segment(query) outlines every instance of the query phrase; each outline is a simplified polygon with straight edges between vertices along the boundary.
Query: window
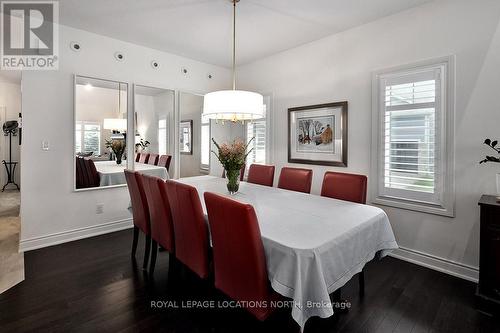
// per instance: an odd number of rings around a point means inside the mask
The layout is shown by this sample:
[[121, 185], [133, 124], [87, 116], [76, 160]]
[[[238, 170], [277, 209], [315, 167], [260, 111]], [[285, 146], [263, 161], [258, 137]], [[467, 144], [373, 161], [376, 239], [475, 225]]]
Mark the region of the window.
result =
[[[246, 123], [246, 138], [247, 142], [254, 138], [255, 138], [249, 146], [249, 149], [253, 149], [248, 156], [246, 161], [248, 169], [251, 164], [264, 164], [269, 163], [269, 151], [270, 146], [269, 142], [270, 136], [268, 132], [269, 130], [269, 117], [266, 111], [263, 116], [266, 118], [259, 119]], [[269, 95], [264, 97], [265, 106], [266, 110], [269, 108], [270, 103], [270, 99]]]
[[167, 120], [165, 119], [159, 119], [158, 122], [158, 153], [161, 155], [165, 155], [167, 152]]
[[201, 161], [200, 166], [202, 170], [209, 170], [210, 162], [210, 120], [208, 119], [205, 120], [202, 116], [201, 123]]
[[99, 156], [101, 154], [100, 150], [101, 144], [101, 133], [100, 135], [101, 128], [100, 124], [95, 122], [79, 121], [76, 122], [75, 139], [75, 153], [91, 153], [95, 156]]
[[375, 185], [374, 202], [387, 205], [449, 216], [453, 216], [453, 121], [452, 57], [435, 62], [430, 62], [419, 66], [374, 74], [374, 131], [373, 141], [378, 146], [372, 162], [374, 179], [378, 180]]
[[266, 119], [249, 122], [247, 125], [247, 134], [246, 132], [247, 141], [252, 140], [250, 139], [255, 138], [250, 145], [248, 149], [253, 149], [250, 153], [247, 158], [247, 165], [249, 166], [254, 163], [259, 164], [266, 164]]

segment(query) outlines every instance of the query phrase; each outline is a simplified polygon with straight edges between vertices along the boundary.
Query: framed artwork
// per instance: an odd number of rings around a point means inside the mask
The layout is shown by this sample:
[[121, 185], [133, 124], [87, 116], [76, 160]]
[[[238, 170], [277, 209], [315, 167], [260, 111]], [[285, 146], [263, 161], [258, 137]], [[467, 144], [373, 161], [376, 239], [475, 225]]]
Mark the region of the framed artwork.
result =
[[347, 118], [348, 102], [340, 102], [299, 107], [296, 107], [288, 109], [288, 162], [292, 163], [321, 165], [347, 167]]
[[183, 154], [187, 154], [192, 155], [193, 153], [192, 149], [193, 141], [193, 120], [182, 120], [180, 123], [180, 153]]

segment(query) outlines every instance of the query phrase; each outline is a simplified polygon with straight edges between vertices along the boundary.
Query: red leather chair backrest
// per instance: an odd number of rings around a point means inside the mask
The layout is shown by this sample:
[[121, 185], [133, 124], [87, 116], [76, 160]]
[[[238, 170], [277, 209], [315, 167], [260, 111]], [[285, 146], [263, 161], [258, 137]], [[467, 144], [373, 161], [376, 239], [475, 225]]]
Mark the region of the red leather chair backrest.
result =
[[208, 231], [208, 226], [205, 220], [203, 211], [198, 193], [194, 187], [167, 179], [166, 183], [168, 200], [171, 208], [173, 221], [176, 257], [183, 263], [202, 278], [208, 277], [209, 271], [209, 261], [208, 250], [209, 246]]
[[172, 156], [170, 155], [161, 155], [158, 162], [158, 166], [162, 166], [165, 167], [169, 172], [169, 167], [171, 162]]
[[137, 162], [145, 164], [148, 163], [149, 153], [141, 153], [140, 156], [139, 161]]
[[159, 155], [157, 154], [149, 154], [148, 162], [147, 163], [151, 165], [157, 165], [158, 163]]
[[135, 156], [135, 162], [139, 162], [141, 155], [140, 153], [136, 153]]
[[90, 187], [90, 180], [88, 176], [86, 164], [84, 160], [84, 158], [80, 157], [77, 158], [77, 163], [79, 164], [81, 171], [81, 175], [82, 179], [81, 180], [82, 188], [86, 188]]
[[143, 174], [139, 174], [142, 179], [145, 193], [148, 205], [150, 219], [151, 233], [151, 237], [166, 250], [173, 254], [174, 251], [174, 244], [172, 219], [170, 205], [166, 196], [166, 188], [165, 183], [161, 178]]
[[[240, 181], [243, 181], [244, 179], [245, 172], [246, 166], [246, 164], [244, 164], [240, 170]], [[222, 178], [226, 178], [226, 174], [224, 169], [223, 171], [222, 176]]]
[[247, 180], [250, 184], [251, 183], [272, 187], [273, 186], [275, 167], [267, 165], [251, 164], [249, 168]]
[[278, 185], [279, 188], [295, 191], [299, 192], [310, 193], [313, 173], [310, 169], [293, 168], [289, 167], [283, 167], [281, 170]]
[[75, 185], [77, 189], [83, 188], [83, 181], [84, 183], [83, 176], [83, 171], [79, 161], [81, 158], [77, 156], [75, 156]]
[[[215, 286], [230, 297], [238, 301], [268, 301], [271, 293], [267, 272], [265, 254], [257, 218], [254, 209], [251, 205], [241, 203], [214, 193], [205, 192], [204, 197], [207, 209], [212, 239], [215, 277]], [[266, 314], [265, 309], [253, 307], [246, 309], [262, 321]]]
[[142, 182], [142, 178], [138, 176], [138, 172], [133, 171], [129, 170], [124, 170], [129, 192], [130, 194], [132, 207], [133, 217], [133, 221], [134, 225], [141, 229], [146, 235], [150, 235], [150, 228], [149, 211], [147, 203], [147, 199], [144, 191], [144, 187]]
[[98, 172], [93, 161], [89, 158], [84, 158], [85, 164], [86, 162], [86, 167], [89, 180], [89, 187], [99, 187], [100, 185], [100, 177]]
[[367, 177], [364, 175], [334, 172], [326, 172], [322, 184], [321, 196], [322, 196], [364, 204], [366, 203], [367, 187]]

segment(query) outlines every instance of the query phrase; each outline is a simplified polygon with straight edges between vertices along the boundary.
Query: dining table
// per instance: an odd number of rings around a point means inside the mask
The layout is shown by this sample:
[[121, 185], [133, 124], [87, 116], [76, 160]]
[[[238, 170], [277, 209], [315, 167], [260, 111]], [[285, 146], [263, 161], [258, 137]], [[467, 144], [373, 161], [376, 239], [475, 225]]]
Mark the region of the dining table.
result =
[[271, 287], [278, 293], [293, 300], [291, 314], [302, 330], [307, 320], [315, 316], [325, 318], [334, 315], [334, 307], [329, 296], [348, 282], [353, 276], [362, 271], [365, 264], [375, 258], [382, 258], [392, 250], [398, 248], [388, 217], [384, 211], [377, 207], [277, 188], [242, 182], [237, 193], [229, 194], [226, 185], [226, 179], [212, 176], [197, 176], [177, 179], [179, 182], [190, 185], [196, 188], [200, 197], [205, 215], [207, 213], [203, 198], [204, 192], [213, 192], [253, 206], [257, 216], [266, 258], [267, 271]]
[[[116, 161], [95, 161], [94, 163], [98, 173], [100, 177], [100, 186], [106, 186], [126, 184], [126, 180], [124, 172], [126, 168], [126, 161], [122, 164], [117, 164]], [[136, 171], [153, 176], [159, 177], [163, 179], [169, 179], [169, 175], [166, 168], [162, 166], [153, 165], [135, 162], [134, 169]]]

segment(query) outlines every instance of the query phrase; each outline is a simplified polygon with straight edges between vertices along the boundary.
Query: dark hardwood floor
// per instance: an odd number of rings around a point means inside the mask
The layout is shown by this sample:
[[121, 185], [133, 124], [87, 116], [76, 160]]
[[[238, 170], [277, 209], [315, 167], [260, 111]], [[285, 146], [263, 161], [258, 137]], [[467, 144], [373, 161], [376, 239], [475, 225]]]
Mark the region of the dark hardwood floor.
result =
[[[143, 243], [139, 243], [136, 266], [130, 258], [132, 230], [114, 233], [25, 253], [26, 280], [8, 291], [0, 295], [0, 332], [50, 331], [55, 332], [116, 332], [120, 331], [199, 332], [299, 332], [299, 328], [291, 318], [289, 310], [284, 309], [275, 314], [264, 323], [260, 323], [241, 309], [183, 309], [181, 305], [190, 300], [223, 302], [228, 300], [207, 283], [197, 279], [176, 264], [169, 274], [167, 253], [159, 252], [154, 279], [150, 279], [140, 268], [142, 264]], [[474, 294], [475, 284], [389, 257], [366, 266], [366, 289], [364, 298], [359, 298], [357, 278], [352, 279], [342, 290], [342, 297], [351, 303], [351, 309], [346, 313], [339, 314], [327, 319], [314, 318], [308, 321], [305, 332], [447, 332], [500, 332], [500, 321], [476, 311]], [[171, 301], [181, 308], [158, 309], [151, 307], [151, 301]]]

